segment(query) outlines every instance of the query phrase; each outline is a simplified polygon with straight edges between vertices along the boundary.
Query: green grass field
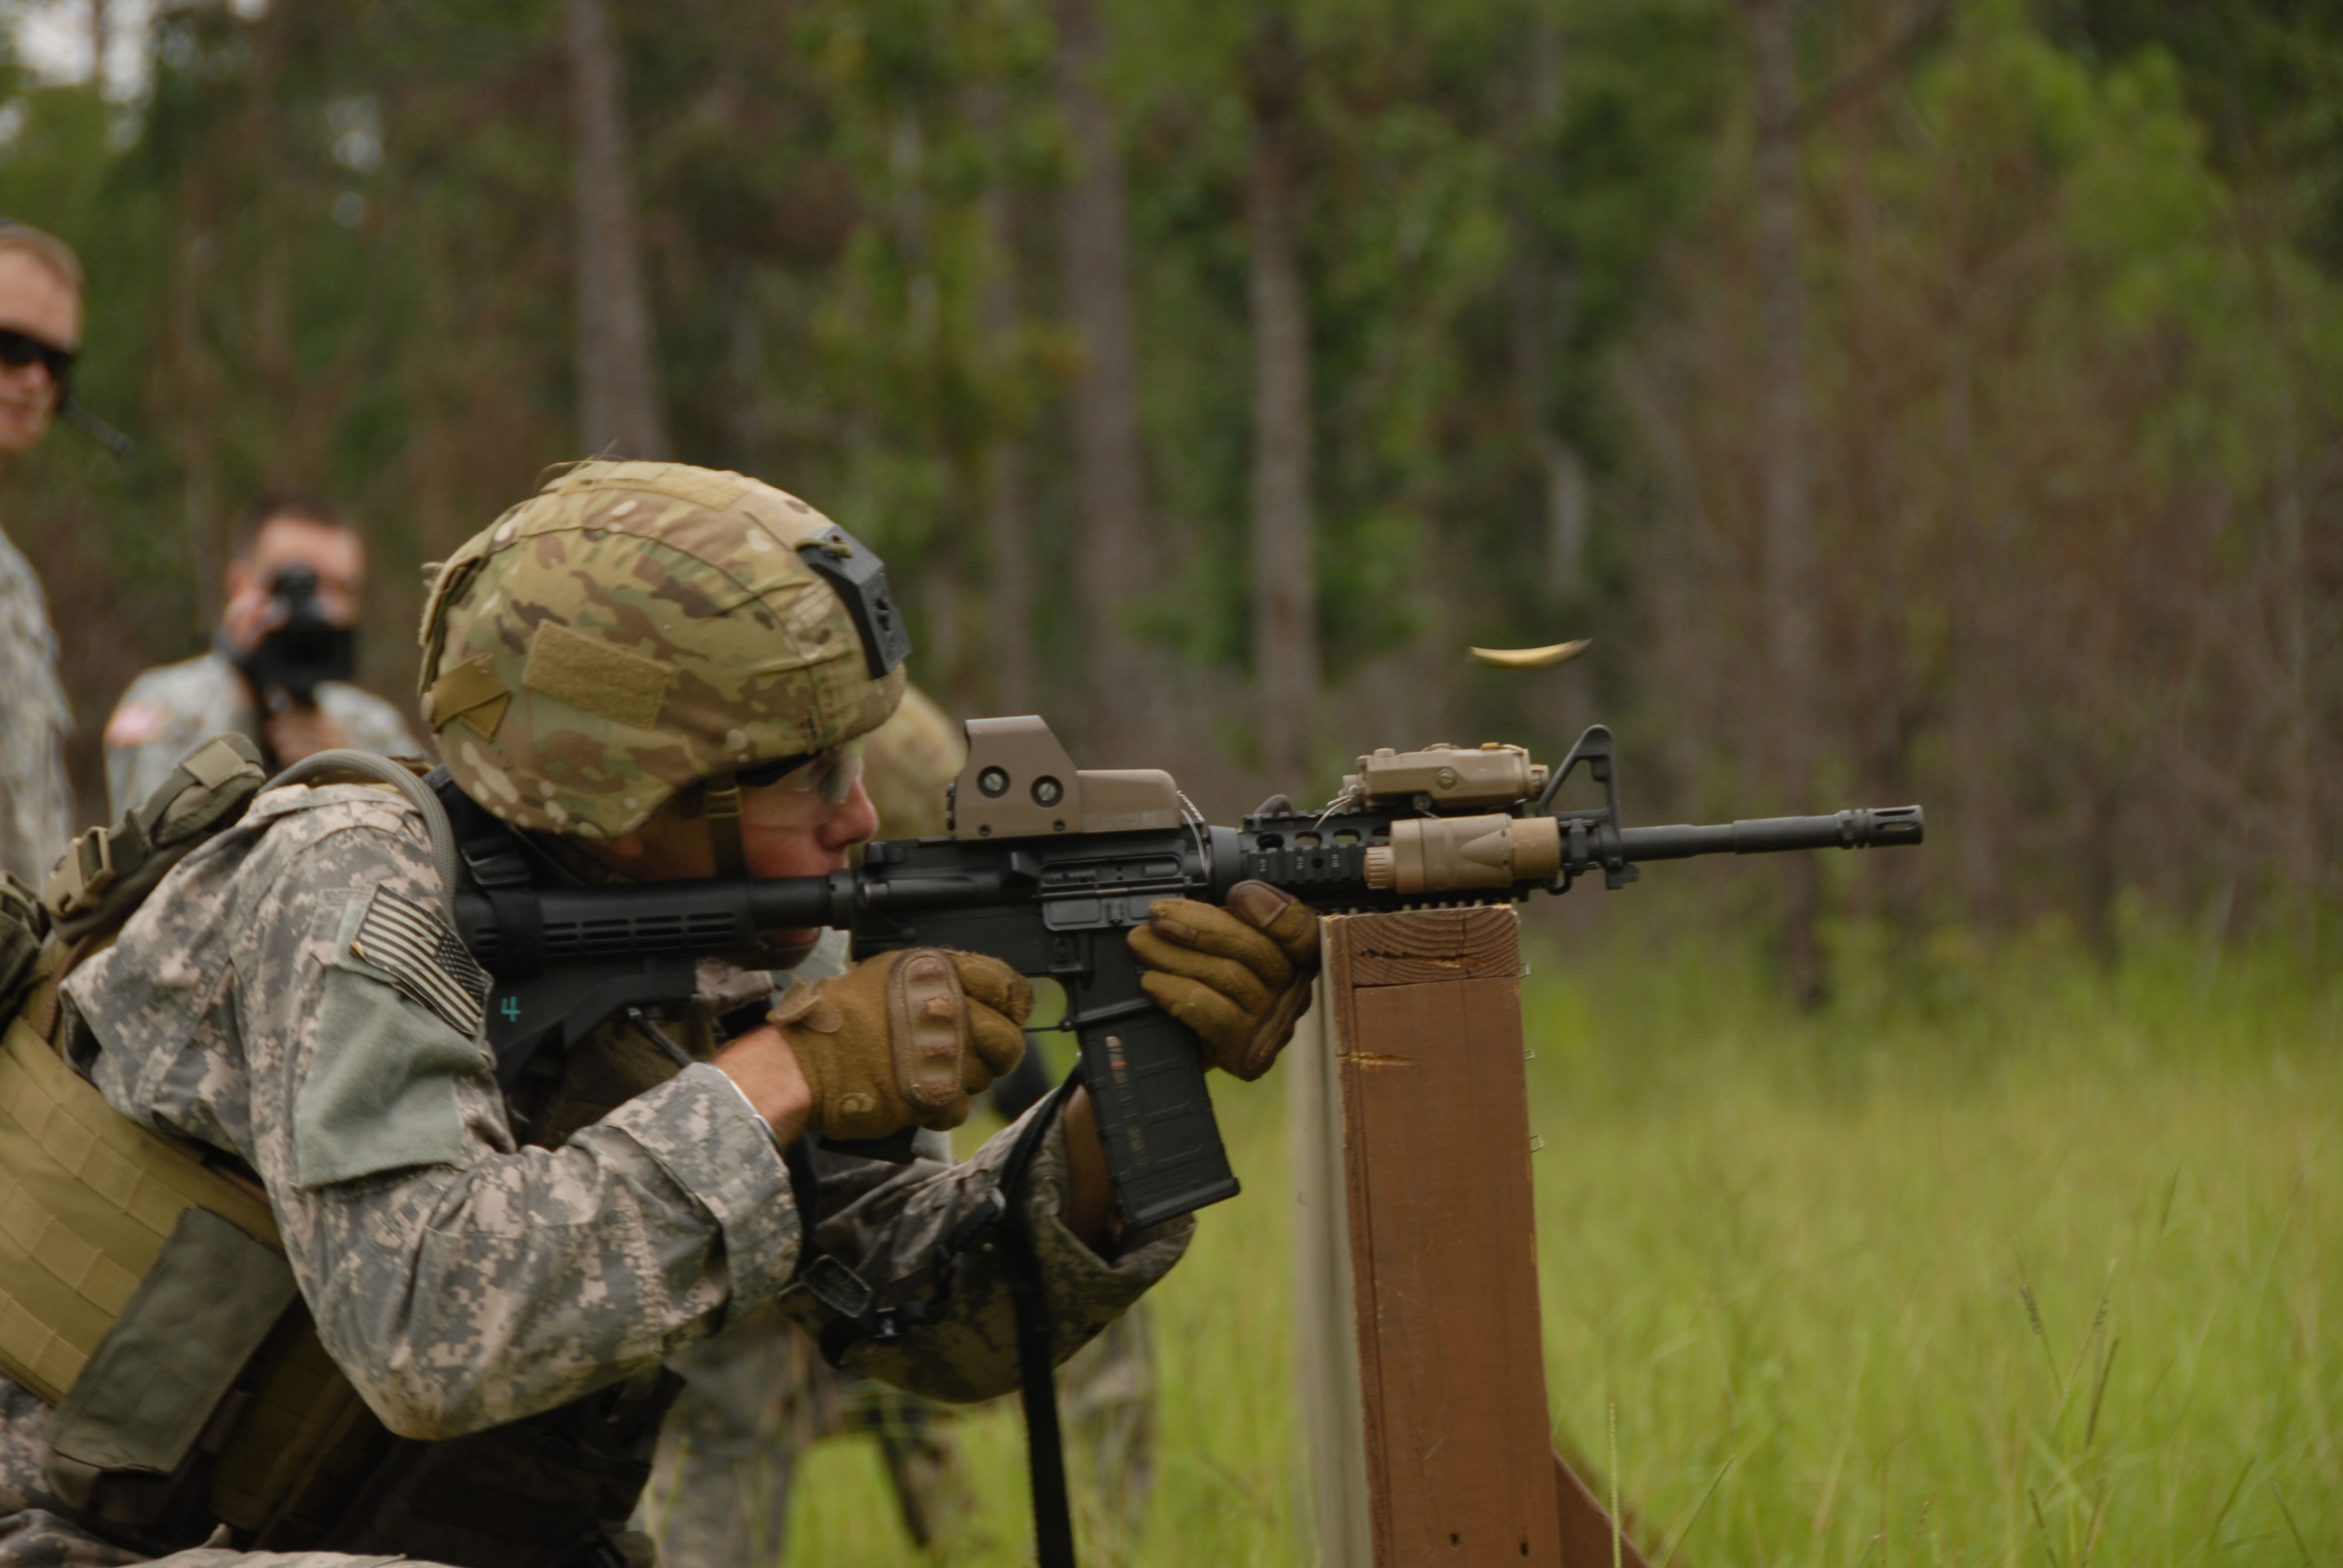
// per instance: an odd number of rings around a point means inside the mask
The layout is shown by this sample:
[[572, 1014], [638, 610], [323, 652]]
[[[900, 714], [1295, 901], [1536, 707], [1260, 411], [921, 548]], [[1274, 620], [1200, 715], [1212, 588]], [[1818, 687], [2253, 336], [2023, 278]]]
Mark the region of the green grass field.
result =
[[[2280, 953], [2217, 960], [2182, 940], [2140, 936], [2118, 977], [2100, 976], [2054, 935], [1984, 950], [1953, 940], [1892, 976], [1849, 940], [1841, 1001], [1817, 1020], [1775, 1004], [1756, 965], [1684, 948], [1670, 959], [1625, 929], [1564, 962], [1544, 951], [1526, 989], [1547, 1373], [1558, 1442], [1619, 1482], [1653, 1562], [1674, 1542], [1686, 1564], [2335, 1564], [2343, 1555], [2343, 994]], [[1146, 1564], [1306, 1564], [1313, 1559], [1298, 1479], [1283, 1097], [1276, 1080], [1217, 1091], [1246, 1196], [1206, 1215], [1192, 1254], [1154, 1296], [1163, 1383], [1159, 1486], [1144, 1532], [1122, 1540], [1092, 1520], [1087, 1561]], [[823, 1444], [802, 1476], [789, 1562], [812, 1568], [907, 1560], [869, 1439]], [[1028, 1560], [1021, 1428], [1012, 1410], [989, 1409], [958, 1427], [982, 1502], [947, 1560], [1001, 1565]]]

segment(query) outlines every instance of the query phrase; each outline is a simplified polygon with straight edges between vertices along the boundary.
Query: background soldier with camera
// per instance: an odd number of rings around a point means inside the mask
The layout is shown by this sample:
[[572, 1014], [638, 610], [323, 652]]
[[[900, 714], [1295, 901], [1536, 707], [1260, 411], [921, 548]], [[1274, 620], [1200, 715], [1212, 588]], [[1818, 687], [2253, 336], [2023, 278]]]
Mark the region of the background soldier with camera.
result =
[[246, 734], [280, 768], [327, 749], [347, 747], [390, 755], [423, 754], [397, 707], [351, 683], [356, 668], [356, 628], [365, 568], [365, 542], [347, 518], [327, 502], [313, 498], [273, 493], [260, 498], [239, 519], [226, 578], [226, 596], [212, 650], [197, 658], [146, 671], [131, 685], [108, 721], [105, 734], [109, 797], [116, 814], [146, 798], [190, 749], [207, 737], [232, 731]]

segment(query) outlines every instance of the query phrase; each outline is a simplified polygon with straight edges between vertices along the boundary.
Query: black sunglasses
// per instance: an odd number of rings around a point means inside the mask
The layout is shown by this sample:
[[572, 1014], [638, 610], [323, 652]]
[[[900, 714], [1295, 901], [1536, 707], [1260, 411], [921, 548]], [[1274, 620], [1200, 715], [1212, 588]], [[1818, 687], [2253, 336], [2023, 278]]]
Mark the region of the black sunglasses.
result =
[[68, 390], [76, 357], [75, 352], [57, 347], [14, 329], [0, 328], [0, 366], [19, 370], [36, 363], [44, 365], [61, 397]]

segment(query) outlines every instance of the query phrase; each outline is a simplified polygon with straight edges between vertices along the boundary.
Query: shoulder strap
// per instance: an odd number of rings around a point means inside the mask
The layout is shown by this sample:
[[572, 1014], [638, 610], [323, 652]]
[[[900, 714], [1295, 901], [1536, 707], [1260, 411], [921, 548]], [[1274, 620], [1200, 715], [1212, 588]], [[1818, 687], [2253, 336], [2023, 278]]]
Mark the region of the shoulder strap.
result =
[[446, 809], [464, 867], [473, 882], [484, 889], [524, 887], [533, 882], [533, 867], [516, 829], [463, 793], [444, 766], [434, 768], [422, 780]]
[[391, 759], [355, 749], [338, 749], [317, 753], [282, 770], [262, 788], [272, 789], [287, 784], [326, 782], [337, 776], [351, 776], [388, 785], [398, 790], [422, 815], [431, 843], [435, 870], [441, 889], [444, 915], [451, 930], [456, 925], [455, 903], [459, 861], [457, 843], [447, 812], [437, 795], [413, 769]]
[[67, 945], [122, 923], [172, 868], [200, 844], [239, 819], [266, 778], [256, 746], [241, 734], [211, 738], [183, 759], [157, 789], [112, 827], [93, 827], [74, 839], [47, 878], [41, 895], [57, 939]]

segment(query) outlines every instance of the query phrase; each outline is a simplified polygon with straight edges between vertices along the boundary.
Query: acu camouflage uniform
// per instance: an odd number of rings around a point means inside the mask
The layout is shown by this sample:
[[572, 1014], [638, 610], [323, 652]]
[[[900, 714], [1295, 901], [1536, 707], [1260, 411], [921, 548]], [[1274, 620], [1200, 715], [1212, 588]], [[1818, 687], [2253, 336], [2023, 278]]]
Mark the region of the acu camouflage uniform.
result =
[[58, 649], [41, 587], [29, 563], [5, 534], [0, 534], [0, 869], [36, 888], [72, 832], [73, 798], [64, 762], [64, 741], [72, 730], [70, 709], [56, 674]]
[[[731, 1321], [766, 1312], [816, 1332], [834, 1315], [793, 1278], [807, 1229], [769, 1132], [727, 1076], [693, 1059], [711, 1042], [687, 1020], [657, 1030], [620, 1020], [571, 1060], [570, 1081], [540, 1090], [547, 1101], [621, 1098], [553, 1149], [498, 1091], [478, 1029], [462, 1031], [351, 949], [373, 900], [387, 892], [429, 909], [438, 897], [419, 818], [402, 801], [368, 788], [339, 786], [264, 795], [241, 826], [188, 858], [105, 952], [68, 982], [95, 1053], [80, 1066], [119, 1111], [222, 1151], [252, 1168], [266, 1189], [319, 1338], [384, 1424], [406, 1439], [449, 1440], [565, 1405], [641, 1372]], [[820, 1162], [817, 1244], [866, 1282], [922, 1291], [940, 1239], [992, 1192], [1011, 1139], [1003, 1133], [964, 1165], [927, 1158], [901, 1167], [830, 1156]], [[1093, 1255], [1059, 1222], [1067, 1187], [1062, 1136], [1052, 1130], [1015, 1201], [1036, 1214], [1059, 1348], [1067, 1353], [1122, 1312], [1185, 1249], [1189, 1220], [1131, 1235], [1113, 1261]], [[940, 1399], [985, 1399], [1016, 1385], [1009, 1287], [990, 1256], [970, 1251], [954, 1261], [948, 1316], [896, 1342], [863, 1347], [853, 1365]], [[15, 1385], [0, 1383], [0, 1566], [74, 1568], [144, 1560], [74, 1525], [44, 1490], [38, 1461], [47, 1409]], [[184, 1553], [160, 1558], [174, 1568], [271, 1558]]]
[[[993, 1398], [1017, 1384], [1014, 1316], [999, 1251], [942, 1245], [1001, 1201], [1031, 1216], [1058, 1355], [1071, 1354], [1172, 1266], [1193, 1228], [1188, 1218], [1126, 1234], [1112, 1259], [1093, 1254], [1061, 1222], [1071, 1186], [1061, 1131], [1049, 1128], [1015, 1191], [1000, 1191], [1015, 1129], [960, 1164], [928, 1156], [897, 1166], [811, 1149], [803, 1210], [769, 1130], [730, 1079], [704, 1060], [715, 1041], [702, 1018], [618, 1017], [501, 1092], [484, 1040], [476, 979], [444, 951], [436, 971], [370, 959], [378, 918], [431, 916], [442, 896], [416, 808], [382, 789], [343, 785], [276, 790], [170, 872], [105, 951], [72, 974], [68, 1059], [123, 1116], [219, 1151], [265, 1188], [317, 1338], [386, 1429], [381, 1466], [420, 1480], [383, 1513], [369, 1489], [334, 1528], [290, 1556], [190, 1542], [157, 1555], [100, 1538], [44, 1489], [46, 1407], [23, 1389], [0, 1382], [0, 1568], [83, 1568], [152, 1560], [181, 1568], [246, 1563], [317, 1568], [435, 1556], [438, 1519], [484, 1519], [528, 1503], [481, 1454], [559, 1421], [573, 1433], [649, 1399], [661, 1363], [729, 1324], [766, 1313], [816, 1332], [838, 1319], [799, 1267], [812, 1248], [888, 1302], [924, 1301], [932, 1314], [895, 1339], [860, 1342], [846, 1353], [852, 1369], [945, 1401]], [[466, 546], [438, 576], [427, 624], [426, 707], [464, 792], [517, 825], [605, 837], [631, 830], [677, 790], [735, 765], [792, 753], [792, 737], [866, 730], [890, 709], [902, 677], [863, 679], [842, 612], [784, 543], [804, 534], [775, 508], [804, 504], [735, 477], [644, 465], [588, 465]], [[595, 1473], [613, 1479], [589, 1517], [623, 1523], [649, 1459], [630, 1447]], [[639, 655], [587, 637], [547, 634], [598, 622], [631, 633]], [[524, 594], [530, 573], [573, 588], [559, 606]], [[441, 611], [476, 588], [485, 596], [452, 637]], [[622, 553], [613, 537], [657, 529], [655, 543]], [[668, 640], [679, 615], [695, 622], [691, 648]]]
[[[150, 796], [166, 779], [178, 761], [204, 740], [219, 734], [241, 733], [259, 746], [263, 740], [261, 719], [247, 684], [225, 654], [215, 648], [201, 657], [144, 671], [125, 692], [104, 730], [110, 811], [116, 817]], [[352, 684], [329, 680], [317, 689], [319, 709], [343, 729], [351, 749], [397, 758], [425, 755], [398, 709], [391, 703]]]

